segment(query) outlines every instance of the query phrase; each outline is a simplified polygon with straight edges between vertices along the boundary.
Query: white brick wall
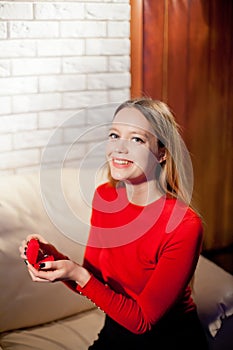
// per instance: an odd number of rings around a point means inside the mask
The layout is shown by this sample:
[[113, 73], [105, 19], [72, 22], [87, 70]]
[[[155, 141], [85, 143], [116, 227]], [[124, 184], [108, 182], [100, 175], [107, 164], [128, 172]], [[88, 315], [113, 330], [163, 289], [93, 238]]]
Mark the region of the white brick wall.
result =
[[[87, 111], [79, 112], [83, 108], [102, 105], [108, 105], [114, 102], [118, 103], [130, 97], [130, 0], [91, 0], [51, 1], [47, 0], [37, 1], [0, 1], [0, 174], [18, 173], [39, 170], [42, 155], [49, 140], [50, 151], [47, 156], [48, 163], [55, 163], [79, 134], [87, 134], [79, 142], [72, 147], [64, 162], [67, 166], [76, 165], [93, 146], [96, 140], [101, 140], [101, 134], [100, 130], [88, 132], [91, 124], [87, 119]], [[112, 117], [111, 113], [98, 109], [92, 111], [96, 124], [105, 122]]]

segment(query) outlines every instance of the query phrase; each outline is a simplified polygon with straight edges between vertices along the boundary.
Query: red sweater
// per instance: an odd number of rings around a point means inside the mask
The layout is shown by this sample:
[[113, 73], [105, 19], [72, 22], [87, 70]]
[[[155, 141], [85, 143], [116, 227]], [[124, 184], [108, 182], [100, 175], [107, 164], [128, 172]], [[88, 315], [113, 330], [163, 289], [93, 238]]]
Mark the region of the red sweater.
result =
[[194, 309], [195, 305], [190, 296], [191, 292], [188, 285], [193, 275], [199, 256], [202, 240], [202, 227], [200, 219], [193, 211], [174, 199], [168, 199], [164, 197], [144, 207], [135, 205], [129, 202], [126, 195], [126, 190], [122, 188], [117, 190], [109, 184], [99, 186], [94, 196], [90, 235], [84, 258], [84, 265], [92, 274], [91, 278], [83, 288], [77, 285], [77, 290], [90, 299], [114, 320], [132, 332], [140, 334], [149, 330], [171, 308], [180, 312], [187, 312]]

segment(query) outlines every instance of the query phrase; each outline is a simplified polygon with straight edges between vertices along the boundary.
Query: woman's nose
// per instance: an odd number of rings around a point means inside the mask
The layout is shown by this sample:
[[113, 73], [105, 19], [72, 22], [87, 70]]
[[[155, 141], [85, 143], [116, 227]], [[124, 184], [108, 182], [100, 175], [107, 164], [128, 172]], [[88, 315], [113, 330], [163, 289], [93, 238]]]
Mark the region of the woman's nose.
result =
[[118, 139], [115, 144], [115, 152], [120, 153], [128, 153], [128, 141], [125, 139], [121, 139], [123, 138], [119, 139]]

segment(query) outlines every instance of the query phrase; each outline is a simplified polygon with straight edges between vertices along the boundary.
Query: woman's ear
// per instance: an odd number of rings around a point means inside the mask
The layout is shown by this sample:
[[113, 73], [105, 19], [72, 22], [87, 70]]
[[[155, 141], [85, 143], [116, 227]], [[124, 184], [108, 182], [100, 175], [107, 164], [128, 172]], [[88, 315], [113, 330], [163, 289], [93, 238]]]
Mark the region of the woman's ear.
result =
[[158, 157], [158, 161], [160, 164], [164, 162], [167, 158], [166, 150], [165, 147], [163, 147], [159, 149]]

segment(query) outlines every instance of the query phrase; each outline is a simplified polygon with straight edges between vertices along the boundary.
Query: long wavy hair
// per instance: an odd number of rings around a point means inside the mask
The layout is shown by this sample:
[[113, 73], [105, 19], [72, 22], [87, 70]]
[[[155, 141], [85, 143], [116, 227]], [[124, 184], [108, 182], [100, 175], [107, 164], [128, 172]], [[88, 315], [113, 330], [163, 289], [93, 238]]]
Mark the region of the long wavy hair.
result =
[[[122, 103], [115, 111], [114, 118], [118, 112], [124, 108], [134, 108], [140, 111], [152, 126], [154, 133], [158, 140], [158, 148], [164, 148], [166, 159], [155, 169], [155, 177], [157, 180], [161, 191], [165, 194], [181, 200], [189, 205], [191, 201], [193, 185], [193, 175], [191, 159], [183, 141], [180, 135], [180, 129], [169, 107], [163, 102], [157, 100], [153, 100], [149, 98], [141, 98], [137, 99], [133, 99]], [[110, 171], [108, 168], [108, 179], [115, 187], [118, 182], [112, 178]]]

